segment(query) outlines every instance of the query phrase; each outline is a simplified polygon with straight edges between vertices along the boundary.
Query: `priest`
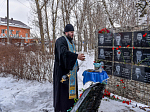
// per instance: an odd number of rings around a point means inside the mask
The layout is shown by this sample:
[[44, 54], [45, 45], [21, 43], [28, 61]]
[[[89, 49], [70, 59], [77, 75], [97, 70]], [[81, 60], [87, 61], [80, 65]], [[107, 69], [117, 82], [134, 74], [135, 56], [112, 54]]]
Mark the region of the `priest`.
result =
[[[67, 24], [64, 29], [64, 36], [61, 37], [56, 40], [55, 47], [55, 60], [54, 64], [53, 81], [53, 95], [54, 97], [53, 104], [55, 111], [56, 112], [67, 112], [70, 108], [74, 106], [74, 98], [78, 98], [78, 89], [77, 76], [77, 72], [79, 69], [78, 63], [77, 60], [78, 59], [83, 61], [85, 58], [84, 54], [76, 54], [76, 51], [75, 46], [73, 40], [74, 32], [74, 28], [71, 24]], [[67, 76], [68, 78], [68, 80], [64, 81], [62, 79], [63, 76]]]

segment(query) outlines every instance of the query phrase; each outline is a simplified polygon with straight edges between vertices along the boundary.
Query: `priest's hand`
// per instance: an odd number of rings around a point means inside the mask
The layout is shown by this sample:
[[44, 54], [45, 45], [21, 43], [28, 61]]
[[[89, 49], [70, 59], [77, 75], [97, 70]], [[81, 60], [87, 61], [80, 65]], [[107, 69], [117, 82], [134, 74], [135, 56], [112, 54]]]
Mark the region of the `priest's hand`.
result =
[[84, 54], [78, 54], [78, 59], [84, 61], [85, 57]]

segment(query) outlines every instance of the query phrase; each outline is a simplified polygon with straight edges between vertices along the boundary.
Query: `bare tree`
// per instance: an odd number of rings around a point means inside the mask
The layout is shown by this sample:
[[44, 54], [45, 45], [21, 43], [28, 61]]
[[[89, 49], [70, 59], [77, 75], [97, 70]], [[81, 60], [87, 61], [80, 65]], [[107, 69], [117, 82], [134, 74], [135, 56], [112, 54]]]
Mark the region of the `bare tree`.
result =
[[[76, 20], [77, 33], [78, 39], [78, 51], [81, 51], [82, 49], [82, 43], [83, 37], [81, 35], [83, 34], [83, 30], [86, 16], [87, 12], [88, 5], [87, 7], [88, 3], [88, 0], [84, 0], [82, 3], [81, 1], [79, 5], [76, 5], [76, 9], [75, 7], [74, 12]], [[79, 8], [78, 7], [80, 7], [80, 11]]]
[[[52, 48], [54, 48], [54, 44], [56, 39], [56, 23], [58, 15], [58, 8], [60, 1], [61, 0], [53, 0], [50, 2], [52, 3], [51, 6], [52, 13], [51, 11], [52, 19], [52, 27], [53, 25], [52, 29], [53, 33], [52, 36], [53, 34], [53, 39]], [[53, 53], [53, 50], [52, 51]]]
[[70, 20], [71, 12], [76, 5], [79, 0], [71, 0], [73, 1], [69, 0], [62, 0], [61, 4], [62, 2], [61, 6], [63, 19], [64, 25], [64, 26], [69, 23], [70, 23]]
[[[51, 48], [51, 43], [49, 29], [49, 24], [47, 23], [49, 23], [48, 19], [48, 15], [47, 12], [48, 14], [47, 9], [47, 5], [45, 5], [45, 20], [46, 32], [49, 42], [49, 49], [50, 55], [52, 53]], [[46, 0], [43, 1], [47, 4], [48, 1]]]
[[43, 26], [42, 13], [42, 9], [46, 4], [46, 3], [45, 1], [41, 7], [40, 8], [39, 0], [35, 0], [37, 12], [38, 16], [38, 20], [40, 32], [41, 41], [42, 45], [42, 50], [43, 54], [45, 50], [45, 46], [44, 35]]

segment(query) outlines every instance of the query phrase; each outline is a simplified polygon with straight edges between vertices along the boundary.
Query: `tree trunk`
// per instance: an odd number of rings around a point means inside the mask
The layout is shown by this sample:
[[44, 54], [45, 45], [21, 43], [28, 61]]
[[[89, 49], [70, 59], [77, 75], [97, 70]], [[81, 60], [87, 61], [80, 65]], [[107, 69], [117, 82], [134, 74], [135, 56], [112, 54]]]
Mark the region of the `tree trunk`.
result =
[[[54, 7], [54, 4], [55, 0], [53, 0], [52, 3], [52, 18], [53, 32], [53, 38], [52, 47], [52, 51], [54, 54], [54, 49], [56, 38], [56, 34], [55, 36], [56, 30], [56, 25], [57, 15], [58, 5], [60, 1], [61, 0], [57, 0], [57, 2], [56, 7]], [[57, 8], [55, 9], [53, 8]]]
[[115, 28], [113, 24], [112, 20], [108, 11], [107, 8], [105, 0], [102, 0], [105, 10], [109, 18], [109, 21], [112, 27]]
[[[48, 17], [47, 14], [47, 5], [45, 5], [45, 18], [46, 30], [47, 35], [49, 42], [49, 53], [51, 54], [52, 53], [51, 48], [52, 48], [51, 43], [49, 32]], [[47, 1], [48, 0], [44, 0], [45, 4]]]
[[44, 55], [45, 51], [45, 45], [44, 38], [43, 27], [42, 16], [41, 9], [40, 9], [38, 0], [35, 0], [36, 6], [37, 7], [38, 19], [40, 31], [41, 40], [42, 46], [42, 52]]

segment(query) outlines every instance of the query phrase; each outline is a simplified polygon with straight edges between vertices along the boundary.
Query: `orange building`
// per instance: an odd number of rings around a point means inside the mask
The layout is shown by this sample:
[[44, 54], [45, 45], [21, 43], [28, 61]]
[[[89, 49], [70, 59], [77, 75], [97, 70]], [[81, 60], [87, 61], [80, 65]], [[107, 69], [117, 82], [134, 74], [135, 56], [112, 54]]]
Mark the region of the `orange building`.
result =
[[[30, 43], [34, 41], [36, 39], [30, 38], [30, 30], [31, 28], [25, 24], [20, 21], [16, 20], [12, 20], [14, 19], [13, 18], [9, 19], [9, 42], [12, 43], [20, 42], [23, 43]], [[0, 42], [7, 42], [7, 17], [3, 18], [0, 17]]]

